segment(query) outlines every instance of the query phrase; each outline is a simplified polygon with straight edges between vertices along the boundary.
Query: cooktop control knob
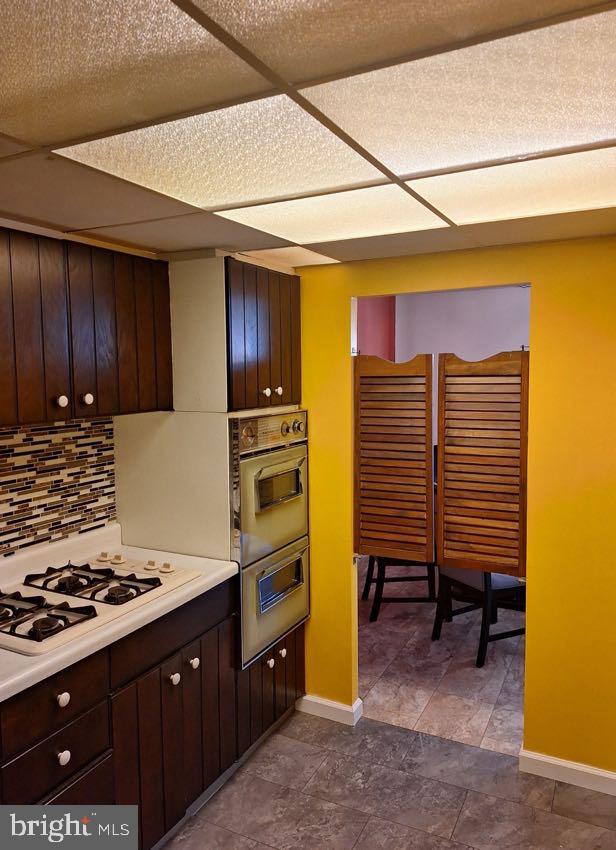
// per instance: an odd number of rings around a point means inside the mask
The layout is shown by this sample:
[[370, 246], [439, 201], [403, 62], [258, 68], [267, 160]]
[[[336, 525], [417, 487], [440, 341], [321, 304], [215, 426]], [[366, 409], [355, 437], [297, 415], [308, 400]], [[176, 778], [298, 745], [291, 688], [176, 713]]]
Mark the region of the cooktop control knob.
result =
[[301, 420], [294, 420], [292, 427], [295, 434], [296, 433], [303, 434], [305, 430], [305, 425], [303, 421]]
[[160, 568], [160, 572], [163, 573], [173, 573], [175, 570], [174, 566], [170, 563], [168, 562], [164, 562]]
[[105, 551], [102, 551], [98, 557], [97, 560], [100, 562], [107, 562], [111, 560], [109, 553]]
[[156, 561], [152, 560], [148, 560], [146, 566], [145, 564], [145, 569], [151, 571], [153, 571], [157, 569]]
[[125, 559], [121, 553], [119, 553], [114, 555], [111, 559], [111, 563], [115, 565], [119, 565], [125, 563]]
[[290, 433], [291, 428], [288, 422], [286, 420], [282, 422], [281, 427], [281, 432], [282, 436], [286, 436]]

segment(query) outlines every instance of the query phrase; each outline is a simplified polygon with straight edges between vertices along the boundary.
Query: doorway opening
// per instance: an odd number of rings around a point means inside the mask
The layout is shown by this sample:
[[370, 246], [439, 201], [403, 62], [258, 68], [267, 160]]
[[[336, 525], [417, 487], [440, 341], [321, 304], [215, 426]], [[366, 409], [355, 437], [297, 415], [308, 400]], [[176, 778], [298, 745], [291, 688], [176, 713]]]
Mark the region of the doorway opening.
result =
[[[359, 600], [359, 691], [365, 717], [473, 746], [517, 756], [522, 744], [525, 637], [517, 636], [489, 643], [484, 667], [476, 667], [482, 612], [477, 610], [462, 614], [443, 624], [440, 639], [432, 641], [436, 604], [423, 602], [382, 603], [374, 622], [374, 585], [369, 586], [369, 598], [362, 599], [369, 559], [361, 553], [358, 580]], [[529, 350], [530, 287], [526, 284], [517, 285], [356, 299], [352, 311], [352, 354], [372, 355], [402, 364], [419, 355], [433, 355], [433, 405], [432, 439], [436, 464], [439, 457], [438, 434], [438, 354], [452, 353], [464, 361], [481, 361], [501, 352], [516, 352]], [[391, 566], [388, 575], [402, 575], [425, 580], [386, 584], [386, 596], [423, 597], [429, 596], [427, 566], [405, 566], [401, 569]], [[499, 608], [494, 632], [514, 631], [524, 627], [524, 611]], [[453, 601], [454, 611], [466, 603]]]

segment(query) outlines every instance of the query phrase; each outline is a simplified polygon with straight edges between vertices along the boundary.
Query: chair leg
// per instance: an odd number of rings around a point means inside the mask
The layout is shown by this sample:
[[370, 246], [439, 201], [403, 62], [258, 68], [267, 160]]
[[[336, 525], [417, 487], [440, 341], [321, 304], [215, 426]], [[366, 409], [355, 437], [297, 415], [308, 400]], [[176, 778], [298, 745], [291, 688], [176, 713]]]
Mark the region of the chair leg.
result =
[[497, 604], [493, 604], [492, 608], [491, 619], [490, 621], [492, 625], [496, 625], [498, 622], [498, 608]]
[[491, 580], [491, 573], [484, 573], [484, 586], [482, 610], [482, 618], [479, 645], [476, 662], [476, 667], [480, 668], [484, 666], [488, 647], [490, 628], [490, 623], [492, 616], [493, 606]]
[[444, 585], [445, 589], [445, 609], [444, 613], [445, 621], [449, 623], [453, 622], [453, 599], [451, 582], [447, 579], [444, 579], [441, 575], [440, 580]]
[[440, 640], [442, 625], [446, 615], [447, 607], [447, 598], [449, 585], [441, 575], [439, 578], [439, 587], [432, 634], [432, 641]]
[[363, 590], [361, 598], [363, 600], [367, 600], [369, 596], [370, 588], [373, 581], [374, 572], [375, 564], [375, 556], [370, 555], [369, 558], [367, 571]]
[[437, 598], [436, 593], [436, 568], [434, 564], [428, 564], [427, 567], [428, 595], [429, 599], [435, 602]]
[[370, 622], [375, 622], [378, 618], [383, 595], [385, 579], [385, 560], [382, 558], [376, 557], [377, 571], [377, 576], [373, 604], [369, 618]]

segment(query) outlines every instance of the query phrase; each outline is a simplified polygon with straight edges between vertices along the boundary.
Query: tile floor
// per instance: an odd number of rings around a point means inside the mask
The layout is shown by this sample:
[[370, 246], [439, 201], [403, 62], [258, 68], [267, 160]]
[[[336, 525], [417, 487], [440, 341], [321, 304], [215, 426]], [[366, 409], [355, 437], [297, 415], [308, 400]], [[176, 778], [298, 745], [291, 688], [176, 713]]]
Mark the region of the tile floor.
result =
[[[524, 638], [513, 638], [489, 644], [486, 665], [480, 669], [475, 667], [481, 612], [461, 615], [443, 626], [441, 639], [437, 642], [430, 641], [435, 605], [412, 603], [383, 604], [377, 623], [369, 623], [373, 589], [369, 601], [359, 601], [359, 688], [365, 717], [451, 740], [510, 755], [517, 755], [522, 744], [524, 665]], [[386, 595], [427, 596], [427, 585], [423, 582], [387, 585]], [[518, 612], [500, 611], [498, 629], [516, 628], [522, 625], [524, 615]], [[361, 563], [357, 585], [362, 591], [366, 565]], [[417, 568], [416, 573], [425, 574], [425, 570]]]
[[353, 728], [296, 712], [277, 733], [273, 734], [227, 784], [197, 814], [167, 846], [166, 850], [423, 850], [497, 850], [616, 850], [616, 798], [521, 773], [515, 757], [364, 718]]

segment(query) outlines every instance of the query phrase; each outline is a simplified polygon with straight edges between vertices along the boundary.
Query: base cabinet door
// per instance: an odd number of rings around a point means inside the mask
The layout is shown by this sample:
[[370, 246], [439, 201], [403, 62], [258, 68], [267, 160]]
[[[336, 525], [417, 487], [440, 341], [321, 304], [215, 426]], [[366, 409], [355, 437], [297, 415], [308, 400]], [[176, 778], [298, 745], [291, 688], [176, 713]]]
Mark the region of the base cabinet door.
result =
[[183, 700], [182, 705], [183, 741], [183, 771], [185, 795], [185, 806], [187, 807], [200, 795], [204, 788], [203, 765], [202, 730], [201, 716], [202, 712], [202, 687], [201, 674], [202, 670], [200, 641], [195, 641], [182, 651]]

